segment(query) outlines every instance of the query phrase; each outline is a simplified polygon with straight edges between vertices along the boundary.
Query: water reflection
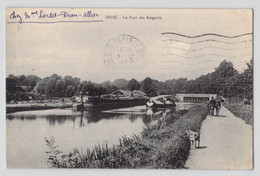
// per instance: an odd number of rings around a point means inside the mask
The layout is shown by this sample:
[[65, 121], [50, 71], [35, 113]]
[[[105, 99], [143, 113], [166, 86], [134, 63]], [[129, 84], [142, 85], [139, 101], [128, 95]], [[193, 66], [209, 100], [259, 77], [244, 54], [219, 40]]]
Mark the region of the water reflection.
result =
[[[145, 126], [156, 122], [159, 118], [163, 118], [171, 113], [175, 113], [173, 109], [169, 109], [153, 111], [140, 106], [140, 107], [127, 108], [101, 112], [95, 111], [76, 112], [71, 109], [58, 109], [35, 111], [29, 111], [6, 114], [7, 138], [7, 162], [10, 167], [47, 167], [42, 163], [46, 163], [47, 157], [46, 153], [47, 149], [44, 140], [45, 137], [49, 138], [53, 136], [63, 152], [67, 153], [75, 148], [82, 149], [91, 148], [99, 143], [101, 144], [108, 140], [109, 144], [110, 145], [118, 143], [118, 139], [123, 136], [131, 137], [131, 136], [140, 134]], [[187, 108], [190, 106], [179, 106], [182, 108]]]
[[24, 120], [36, 120], [37, 116], [35, 115], [27, 115], [23, 114], [17, 115], [11, 115], [7, 114], [7, 116], [6, 116], [8, 120], [10, 120], [19, 119], [23, 121]]
[[[112, 113], [96, 112], [80, 112], [82, 113], [74, 118], [73, 119], [74, 127], [76, 123], [79, 127], [84, 127], [86, 123], [87, 124], [92, 123], [97, 123], [101, 120], [104, 119], [109, 120], [107, 119], [116, 120], [120, 120], [127, 119], [133, 123], [139, 118], [140, 118], [144, 121], [142, 122], [147, 125], [151, 120], [153, 118], [151, 118], [146, 114], [145, 113], [141, 114], [135, 114], [119, 113], [121, 114], [116, 113]], [[55, 118], [51, 119], [54, 120]]]
[[55, 126], [56, 124], [61, 125], [63, 125], [65, 122], [66, 121], [72, 120], [73, 122], [75, 119], [75, 117], [74, 116], [70, 116], [62, 115], [60, 116], [50, 115], [42, 118], [45, 118], [47, 120], [50, 126]]
[[[130, 107], [128, 111], [113, 110], [108, 112], [92, 111], [79, 111], [75, 112], [70, 109], [62, 110], [49, 110], [37, 111], [19, 112], [15, 113], [7, 114], [7, 119], [10, 120], [18, 119], [22, 121], [25, 120], [35, 120], [38, 118], [42, 118], [46, 120], [50, 126], [63, 125], [67, 121], [72, 121], [74, 127], [76, 124], [80, 127], [84, 127], [87, 124], [92, 123], [96, 123], [103, 119], [115, 119], [113, 120], [128, 119], [133, 123], [138, 119], [136, 118], [141, 118], [144, 124], [147, 125], [153, 120], [157, 120], [161, 117], [165, 117], [170, 114], [177, 110], [175, 109], [162, 109], [158, 110], [148, 109], [143, 109], [143, 107], [140, 107], [140, 111], [131, 111]], [[178, 109], [187, 109], [187, 104], [186, 106], [182, 104]]]

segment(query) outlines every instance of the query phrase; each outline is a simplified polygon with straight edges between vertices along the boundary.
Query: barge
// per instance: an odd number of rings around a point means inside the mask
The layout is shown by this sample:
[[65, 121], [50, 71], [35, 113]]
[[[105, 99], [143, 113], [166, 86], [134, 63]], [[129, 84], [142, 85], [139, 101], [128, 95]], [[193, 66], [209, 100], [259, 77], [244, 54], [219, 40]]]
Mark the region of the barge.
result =
[[149, 100], [149, 99], [146, 95], [146, 94], [138, 90], [131, 91], [125, 90], [118, 90], [110, 94], [106, 94], [99, 96], [101, 97], [89, 96], [81, 96], [80, 100], [76, 99], [77, 100], [73, 105], [73, 109], [77, 111], [88, 110], [106, 110], [131, 107], [142, 105], [145, 105]]

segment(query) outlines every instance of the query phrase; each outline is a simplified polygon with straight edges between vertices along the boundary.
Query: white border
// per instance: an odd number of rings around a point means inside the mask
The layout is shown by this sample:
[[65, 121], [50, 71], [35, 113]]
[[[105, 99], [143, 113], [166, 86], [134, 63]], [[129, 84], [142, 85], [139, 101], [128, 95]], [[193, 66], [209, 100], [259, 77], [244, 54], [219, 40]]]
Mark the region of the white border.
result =
[[[197, 176], [206, 175], [208, 176], [219, 175], [244, 176], [249, 175], [260, 175], [259, 168], [259, 136], [260, 132], [259, 127], [260, 127], [259, 120], [259, 91], [260, 83], [257, 78], [260, 72], [257, 68], [259, 68], [260, 60], [259, 49], [260, 47], [258, 43], [259, 39], [258, 31], [260, 31], [260, 19], [259, 21], [260, 11], [259, 0], [183, 0], [180, 1], [176, 0], [162, 0], [158, 1], [154, 0], [149, 0], [145, 1], [139, 0], [108, 0], [104, 1], [100, 0], [91, 1], [77, 0], [44, 0], [40, 1], [32, 0], [10, 0], [6, 1], [2, 0], [0, 2], [0, 46], [0, 77], [1, 81], [0, 88], [0, 94], [1, 98], [0, 105], [0, 111], [1, 115], [0, 120], [0, 175], [8, 176], [15, 175], [23, 176], [48, 175], [67, 176], [72, 174], [75, 175], [104, 175], [108, 176], [125, 175], [148, 175], [152, 176], [159, 175], [176, 175], [180, 176], [193, 175]], [[255, 158], [253, 170], [245, 171], [234, 170], [230, 171], [224, 170], [219, 171], [207, 170], [202, 171], [190, 170], [157, 170], [153, 169], [149, 170], [124, 170], [116, 169], [118, 170], [82, 169], [75, 170], [67, 169], [60, 169], [62, 170], [54, 169], [6, 169], [5, 162], [5, 141], [6, 137], [5, 132], [5, 67], [5, 7], [82, 7], [119, 8], [253, 8], [254, 10], [254, 75], [255, 75], [254, 79], [255, 89], [254, 93], [255, 97], [254, 104], [255, 108], [254, 117], [254, 137], [255, 141], [254, 146]]]

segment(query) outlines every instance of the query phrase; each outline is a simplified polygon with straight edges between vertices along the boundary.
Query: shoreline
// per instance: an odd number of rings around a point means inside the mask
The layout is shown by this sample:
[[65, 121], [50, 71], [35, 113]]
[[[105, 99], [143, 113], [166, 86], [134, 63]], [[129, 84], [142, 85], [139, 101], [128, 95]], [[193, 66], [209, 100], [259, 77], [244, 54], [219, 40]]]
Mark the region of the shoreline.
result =
[[26, 103], [24, 104], [6, 104], [6, 113], [11, 113], [25, 111], [41, 110], [56, 109], [61, 109], [68, 108], [72, 107], [72, 103], [64, 103], [66, 104], [58, 103], [47, 103], [43, 104], [35, 103]]
[[[6, 113], [12, 113], [24, 111], [44, 110], [53, 109], [58, 109], [71, 108], [73, 107], [73, 103], [64, 103], [66, 104], [58, 103], [21, 103], [19, 104], [6, 104]], [[176, 104], [192, 104], [196, 105], [198, 103], [181, 102], [176, 102]]]

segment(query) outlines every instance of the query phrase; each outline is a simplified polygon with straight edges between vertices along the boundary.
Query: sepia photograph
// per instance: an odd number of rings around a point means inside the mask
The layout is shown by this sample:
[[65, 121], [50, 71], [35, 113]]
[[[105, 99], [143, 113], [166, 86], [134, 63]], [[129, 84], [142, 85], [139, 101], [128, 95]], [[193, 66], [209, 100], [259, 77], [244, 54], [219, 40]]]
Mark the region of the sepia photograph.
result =
[[6, 108], [6, 168], [40, 168], [145, 169], [219, 170], [252, 170], [254, 166], [254, 140], [253, 136], [254, 118], [254, 54], [253, 9], [203, 9], [95, 8], [10, 8], [6, 9], [6, 73], [5, 77], [6, 85], [5, 98]]

